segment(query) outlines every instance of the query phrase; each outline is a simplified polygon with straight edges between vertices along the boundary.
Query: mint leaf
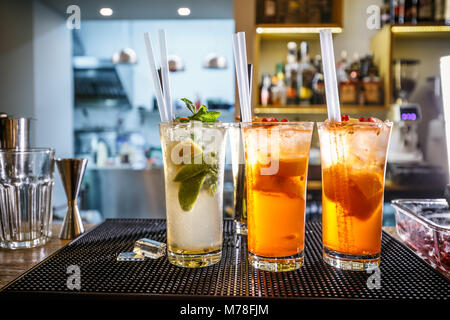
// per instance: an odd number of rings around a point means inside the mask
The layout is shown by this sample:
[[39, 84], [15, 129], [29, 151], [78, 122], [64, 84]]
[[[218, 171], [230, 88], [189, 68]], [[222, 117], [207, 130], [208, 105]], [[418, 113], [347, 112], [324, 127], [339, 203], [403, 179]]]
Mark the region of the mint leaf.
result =
[[208, 111], [207, 112], [207, 107], [203, 105], [202, 105], [195, 114], [193, 114], [190, 118], [193, 120], [200, 120], [201, 122], [201, 119], [202, 115], [206, 114]]
[[208, 112], [203, 114], [199, 116], [199, 120], [203, 122], [215, 122], [220, 115], [220, 112], [214, 111], [208, 111]]
[[195, 114], [196, 110], [195, 104], [193, 102], [186, 98], [185, 98], [180, 99], [184, 102], [185, 102], [186, 107], [191, 111], [191, 113]]
[[191, 116], [187, 117], [177, 117], [176, 119], [183, 123], [184, 123], [195, 120], [205, 122], [216, 122], [219, 116], [220, 116], [220, 112], [216, 111], [208, 111], [208, 109], [205, 105], [201, 105], [197, 110], [193, 102], [186, 98], [182, 98], [181, 100], [185, 103], [188, 109], [192, 114]]

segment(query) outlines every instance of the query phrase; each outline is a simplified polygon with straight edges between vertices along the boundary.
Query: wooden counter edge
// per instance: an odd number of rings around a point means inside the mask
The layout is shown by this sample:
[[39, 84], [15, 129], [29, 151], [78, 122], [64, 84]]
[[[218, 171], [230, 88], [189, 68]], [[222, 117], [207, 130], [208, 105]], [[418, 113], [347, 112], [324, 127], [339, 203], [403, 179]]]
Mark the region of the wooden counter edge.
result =
[[[61, 240], [58, 238], [61, 226], [61, 224], [56, 223], [52, 225], [52, 236], [48, 242], [44, 245], [39, 247], [28, 249], [22, 249], [12, 250], [0, 248], [0, 291], [8, 284], [47, 258], [72, 241], [73, 240]], [[86, 233], [96, 225], [88, 224], [84, 224]]]

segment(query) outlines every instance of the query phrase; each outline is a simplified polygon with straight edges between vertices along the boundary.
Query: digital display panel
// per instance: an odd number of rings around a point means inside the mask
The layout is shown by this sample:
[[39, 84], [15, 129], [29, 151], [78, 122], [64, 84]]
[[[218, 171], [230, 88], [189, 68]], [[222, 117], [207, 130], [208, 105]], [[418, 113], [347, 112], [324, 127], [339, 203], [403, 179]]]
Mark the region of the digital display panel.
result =
[[418, 121], [420, 117], [419, 110], [415, 107], [405, 107], [400, 109], [400, 116], [402, 121]]

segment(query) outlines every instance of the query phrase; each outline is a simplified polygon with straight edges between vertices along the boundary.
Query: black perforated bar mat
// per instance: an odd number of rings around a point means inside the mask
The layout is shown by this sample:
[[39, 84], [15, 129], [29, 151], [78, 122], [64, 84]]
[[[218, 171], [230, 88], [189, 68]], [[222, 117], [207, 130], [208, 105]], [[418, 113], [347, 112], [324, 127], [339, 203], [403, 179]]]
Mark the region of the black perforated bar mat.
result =
[[81, 286], [80, 293], [89, 293], [123, 295], [144, 294], [149, 298], [166, 297], [201, 296], [206, 298], [253, 297], [275, 297], [339, 299], [449, 299], [450, 281], [429, 266], [407, 248], [387, 234], [383, 232], [381, 274], [381, 288], [369, 289], [367, 282], [371, 274], [363, 272], [353, 272], [337, 270], [325, 264], [322, 260], [321, 227], [320, 223], [306, 223], [306, 234], [305, 265], [299, 270], [290, 272], [276, 273], [260, 271], [253, 268], [247, 263], [247, 250], [246, 237], [236, 236], [233, 232], [232, 221], [225, 221], [223, 257], [220, 262], [213, 266], [197, 269], [182, 268], [171, 265], [166, 258], [131, 262], [119, 262], [115, 259], [120, 252], [131, 251], [135, 240], [145, 237], [165, 242], [165, 220], [119, 219], [108, 220], [69, 244], [5, 288], [3, 293], [47, 293], [60, 292], [74, 294], [73, 290], [68, 289], [66, 283], [68, 277], [67, 268], [71, 265], [79, 265], [81, 273]]

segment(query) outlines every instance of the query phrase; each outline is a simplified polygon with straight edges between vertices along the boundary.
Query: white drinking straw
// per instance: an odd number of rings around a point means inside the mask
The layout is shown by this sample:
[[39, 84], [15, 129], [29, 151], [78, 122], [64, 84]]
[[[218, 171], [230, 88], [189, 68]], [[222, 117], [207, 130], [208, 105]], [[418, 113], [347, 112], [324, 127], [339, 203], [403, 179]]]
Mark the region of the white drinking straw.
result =
[[251, 113], [250, 94], [247, 63], [245, 41], [245, 35], [244, 33], [233, 34], [233, 50], [235, 61], [236, 73], [238, 84], [239, 97], [241, 106], [241, 122], [251, 122]]
[[441, 89], [443, 101], [443, 107], [445, 123], [445, 130], [446, 136], [447, 150], [448, 168], [450, 168], [450, 56], [445, 56], [440, 58], [440, 67], [441, 85]]
[[165, 101], [166, 111], [167, 111], [168, 121], [173, 120], [172, 107], [172, 103], [170, 86], [169, 75], [169, 67], [167, 50], [166, 31], [163, 29], [159, 29], [159, 38], [161, 65], [161, 75], [163, 90], [163, 97]]
[[236, 75], [238, 84], [239, 98], [240, 102], [241, 114], [241, 121], [243, 122], [247, 122], [246, 116], [247, 112], [246, 113], [247, 103], [244, 96], [245, 96], [243, 80], [243, 78], [242, 74], [243, 74], [241, 58], [240, 53], [239, 43], [238, 39], [237, 34], [233, 34], [233, 50], [235, 62]]
[[332, 34], [330, 29], [321, 29], [320, 32], [320, 40], [322, 57], [323, 69], [326, 93], [326, 98], [328, 114], [328, 119], [331, 121], [341, 121], [338, 88], [336, 74], [334, 52], [333, 45]]
[[[245, 33], [243, 32], [238, 32], [237, 36], [238, 38], [239, 47], [239, 51], [241, 58], [241, 67], [244, 72], [243, 73], [244, 78], [243, 79], [244, 90], [246, 94], [244, 96], [246, 100], [247, 104], [247, 108], [251, 108], [250, 90], [248, 72], [247, 54], [245, 37]], [[252, 109], [248, 109], [247, 112], [250, 110]]]
[[151, 41], [150, 35], [147, 31], [144, 35], [144, 39], [146, 47], [147, 55], [154, 86], [155, 94], [157, 101], [159, 109], [160, 117], [162, 122], [168, 121], [168, 116], [164, 98], [163, 97], [161, 85], [157, 71], [155, 58]]

